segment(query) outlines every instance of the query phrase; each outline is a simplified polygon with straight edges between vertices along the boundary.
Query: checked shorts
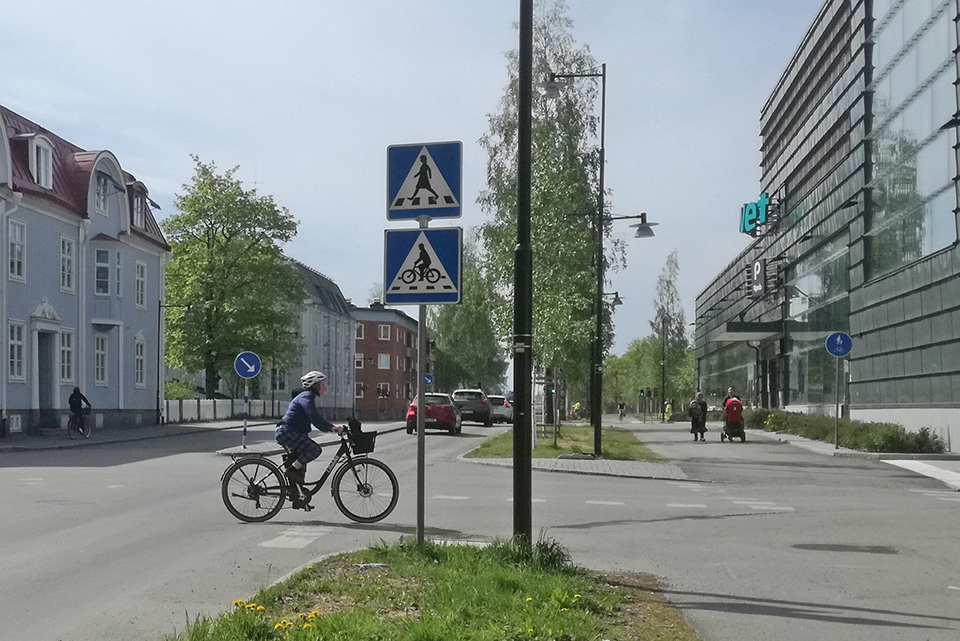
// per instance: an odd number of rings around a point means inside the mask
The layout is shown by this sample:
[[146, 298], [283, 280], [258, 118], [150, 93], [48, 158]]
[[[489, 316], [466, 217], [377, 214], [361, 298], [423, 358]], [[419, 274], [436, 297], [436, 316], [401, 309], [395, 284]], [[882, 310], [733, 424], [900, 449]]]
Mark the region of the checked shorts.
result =
[[275, 438], [278, 443], [286, 447], [296, 455], [296, 459], [304, 465], [320, 456], [321, 452], [321, 447], [307, 435], [290, 429], [278, 428], [275, 432]]

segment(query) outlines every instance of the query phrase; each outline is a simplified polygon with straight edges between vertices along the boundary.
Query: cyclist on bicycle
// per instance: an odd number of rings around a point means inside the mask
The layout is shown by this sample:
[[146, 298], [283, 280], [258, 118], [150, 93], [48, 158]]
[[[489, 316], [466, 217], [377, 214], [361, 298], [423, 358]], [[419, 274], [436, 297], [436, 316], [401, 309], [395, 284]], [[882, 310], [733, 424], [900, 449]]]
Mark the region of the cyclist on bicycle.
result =
[[341, 433], [342, 429], [335, 426], [321, 416], [315, 405], [315, 398], [326, 392], [326, 375], [318, 371], [310, 371], [301, 377], [303, 391], [291, 401], [282, 420], [275, 429], [275, 438], [278, 443], [288, 448], [293, 456], [291, 463], [287, 463], [285, 472], [291, 483], [300, 484], [305, 483], [304, 472], [305, 465], [318, 457], [321, 453], [321, 447], [309, 437], [309, 433], [314, 425], [319, 431]]
[[73, 391], [68, 400], [69, 407], [72, 415], [76, 417], [81, 433], [85, 428], [86, 413], [84, 413], [82, 404], [86, 403], [88, 409], [92, 407], [91, 403], [81, 392], [80, 387], [74, 387]]

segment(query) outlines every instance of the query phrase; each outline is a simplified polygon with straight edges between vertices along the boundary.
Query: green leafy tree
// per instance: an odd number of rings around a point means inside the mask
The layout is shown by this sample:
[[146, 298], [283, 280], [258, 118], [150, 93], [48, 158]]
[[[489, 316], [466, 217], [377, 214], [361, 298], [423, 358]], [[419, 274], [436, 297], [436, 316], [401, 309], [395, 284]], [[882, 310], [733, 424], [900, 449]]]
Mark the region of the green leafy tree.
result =
[[[586, 389], [591, 344], [595, 326], [594, 301], [596, 290], [594, 223], [598, 206], [598, 174], [599, 164], [597, 103], [599, 96], [599, 79], [584, 78], [569, 82], [557, 101], [534, 95], [532, 133], [532, 242], [534, 258], [534, 352], [540, 368], [562, 372], [572, 392]], [[480, 229], [490, 288], [497, 292], [512, 292], [514, 277], [514, 251], [516, 240], [517, 188], [518, 58], [516, 51], [508, 54], [509, 82], [498, 113], [489, 116], [489, 131], [480, 141], [488, 154], [487, 187], [478, 201], [490, 220]], [[563, 2], [543, 0], [535, 13], [534, 38], [534, 78], [548, 79], [551, 73], [594, 73], [600, 68], [586, 46], [578, 47], [571, 33], [572, 25]], [[502, 335], [512, 334], [512, 296], [494, 299], [494, 318]], [[607, 241], [608, 263], [612, 267], [623, 264], [623, 243]]]
[[435, 389], [450, 390], [465, 386], [473, 387], [479, 382], [484, 390], [493, 391], [502, 389], [507, 365], [497, 328], [493, 320], [492, 311], [497, 298], [482, 277], [480, 265], [475, 247], [467, 242], [464, 248], [463, 270], [461, 280], [461, 305], [441, 305], [430, 307], [431, 321], [435, 341], [434, 362]]
[[299, 319], [305, 300], [304, 283], [294, 265], [282, 255], [281, 246], [295, 236], [298, 224], [285, 208], [278, 207], [270, 196], [259, 196], [255, 190], [245, 190], [234, 176], [237, 167], [220, 174], [213, 163], [206, 164], [194, 155], [195, 173], [192, 183], [185, 185], [174, 201], [178, 212], [162, 222], [163, 229], [172, 246], [173, 257], [167, 269], [167, 361], [172, 365], [193, 371], [204, 370], [206, 395], [212, 398], [224, 374], [232, 370], [234, 360], [239, 351], [250, 350], [258, 353], [264, 361], [284, 362], [300, 354]]
[[674, 408], [679, 410], [694, 394], [693, 357], [684, 314], [676, 286], [679, 270], [678, 251], [674, 250], [668, 257], [658, 280], [656, 294], [654, 319], [649, 322], [653, 333], [660, 345], [659, 361], [663, 361], [661, 373], [655, 380], [661, 380], [665, 369], [665, 379], [662, 384], [661, 400], [675, 400]]

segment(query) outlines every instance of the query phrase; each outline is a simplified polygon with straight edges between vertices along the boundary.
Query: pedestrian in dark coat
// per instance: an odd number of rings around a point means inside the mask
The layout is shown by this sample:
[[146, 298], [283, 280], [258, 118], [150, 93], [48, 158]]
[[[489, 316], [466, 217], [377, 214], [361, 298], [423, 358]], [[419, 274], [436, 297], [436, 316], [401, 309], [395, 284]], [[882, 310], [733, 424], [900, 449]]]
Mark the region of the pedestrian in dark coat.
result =
[[695, 399], [691, 401], [688, 411], [691, 419], [691, 427], [690, 431], [694, 436], [694, 441], [705, 441], [704, 434], [707, 430], [706, 426], [707, 412], [707, 405], [702, 392], [698, 392]]

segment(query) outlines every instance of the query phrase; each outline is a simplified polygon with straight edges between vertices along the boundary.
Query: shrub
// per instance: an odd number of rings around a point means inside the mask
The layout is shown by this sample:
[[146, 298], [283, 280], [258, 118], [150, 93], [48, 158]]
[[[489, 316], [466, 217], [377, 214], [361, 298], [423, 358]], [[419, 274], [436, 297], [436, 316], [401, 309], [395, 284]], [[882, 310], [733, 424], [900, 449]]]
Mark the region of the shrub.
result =
[[[890, 453], [943, 453], [947, 447], [941, 437], [926, 427], [922, 428], [917, 432], [907, 432], [903, 426], [891, 423], [870, 423], [841, 418], [838, 428], [840, 446], [863, 451]], [[746, 418], [748, 428], [759, 423], [759, 414], [766, 414], [761, 423], [766, 431], [784, 432], [815, 440], [833, 441], [836, 422], [835, 417], [810, 415], [774, 410], [753, 410]]]

